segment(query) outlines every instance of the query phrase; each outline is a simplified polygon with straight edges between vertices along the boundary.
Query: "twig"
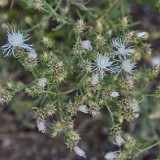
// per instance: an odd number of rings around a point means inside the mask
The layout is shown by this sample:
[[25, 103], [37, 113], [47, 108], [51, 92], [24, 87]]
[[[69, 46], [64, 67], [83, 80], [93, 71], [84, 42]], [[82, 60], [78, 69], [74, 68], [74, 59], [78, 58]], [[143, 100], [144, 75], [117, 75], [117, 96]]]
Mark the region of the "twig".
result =
[[12, 9], [13, 8], [14, 0], [11, 1], [10, 9]]
[[111, 110], [108, 105], [107, 101], [105, 99], [106, 105], [106, 106], [110, 114], [113, 125], [114, 125], [114, 121], [113, 114]]
[[156, 143], [141, 150], [133, 157], [135, 158], [140, 154], [158, 145], [160, 145], [160, 141]]

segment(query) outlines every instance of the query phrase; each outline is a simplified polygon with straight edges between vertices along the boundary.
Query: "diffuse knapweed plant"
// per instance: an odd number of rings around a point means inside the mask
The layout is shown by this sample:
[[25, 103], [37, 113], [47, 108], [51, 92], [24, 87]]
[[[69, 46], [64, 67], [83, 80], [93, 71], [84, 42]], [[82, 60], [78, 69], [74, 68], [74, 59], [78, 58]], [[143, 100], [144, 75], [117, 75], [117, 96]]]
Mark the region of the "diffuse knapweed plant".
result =
[[[84, 20], [80, 19], [76, 21], [71, 20], [69, 24], [74, 32], [75, 41], [72, 47], [67, 47], [63, 50], [55, 45], [56, 41], [48, 37], [43, 37], [43, 50], [38, 54], [35, 44], [29, 44], [29, 41], [32, 41], [31, 36], [22, 31], [16, 30], [8, 31], [7, 36], [7, 43], [1, 47], [4, 57], [14, 56], [23, 66], [33, 74], [34, 79], [31, 83], [24, 85], [17, 82], [8, 82], [5, 87], [1, 87], [0, 103], [9, 103], [17, 92], [23, 91], [29, 95], [39, 100], [39, 106], [33, 108], [39, 131], [49, 134], [54, 137], [62, 133], [64, 134], [65, 142], [67, 147], [74, 151], [80, 156], [86, 158], [86, 154], [79, 146], [80, 136], [74, 126], [74, 120], [78, 112], [82, 112], [88, 116], [99, 117], [104, 114], [100, 109], [106, 108], [111, 121], [110, 132], [112, 144], [118, 146], [118, 150], [109, 152], [104, 155], [106, 160], [122, 159], [123, 160], [134, 157], [137, 153], [136, 141], [132, 135], [123, 132], [123, 124], [127, 122], [132, 124], [140, 115], [140, 107], [139, 103], [143, 101], [144, 97], [149, 96], [157, 96], [159, 92], [152, 93], [149, 87], [158, 74], [158, 70], [142, 67], [140, 62], [146, 55], [150, 57], [151, 51], [150, 46], [146, 42], [148, 35], [146, 32], [132, 31], [130, 27], [132, 23], [125, 17], [118, 23], [111, 20], [106, 21], [106, 17], [103, 15], [96, 20], [95, 24], [91, 25], [87, 24]], [[56, 18], [63, 20], [67, 23], [67, 17], [59, 16], [52, 7], [44, 1], [40, 4], [34, 7], [46, 12], [50, 9]], [[51, 123], [47, 120], [51, 118], [55, 119]], [[77, 2], [80, 5], [84, 7], [82, 4]], [[60, 2], [57, 7], [60, 7]]]

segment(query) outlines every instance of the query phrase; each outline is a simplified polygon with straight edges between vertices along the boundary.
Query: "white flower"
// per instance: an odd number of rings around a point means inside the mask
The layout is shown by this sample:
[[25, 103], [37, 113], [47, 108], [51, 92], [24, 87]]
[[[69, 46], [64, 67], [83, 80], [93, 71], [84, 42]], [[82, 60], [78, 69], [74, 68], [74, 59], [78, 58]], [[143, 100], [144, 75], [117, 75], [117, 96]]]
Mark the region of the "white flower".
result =
[[48, 82], [46, 78], [40, 78], [38, 81], [38, 82], [37, 86], [41, 89], [44, 89], [46, 86]]
[[119, 92], [112, 91], [110, 95], [112, 97], [118, 97], [119, 96]]
[[27, 57], [29, 61], [35, 61], [37, 58], [37, 53], [34, 51], [30, 52], [28, 52], [28, 57]]
[[116, 67], [118, 72], [118, 75], [122, 70], [127, 74], [133, 74], [134, 68], [136, 67], [136, 63], [134, 62], [132, 62], [128, 59], [124, 59], [122, 60], [121, 58], [121, 66]]
[[98, 84], [98, 78], [99, 80], [98, 73], [95, 74], [92, 74], [91, 84], [94, 86]]
[[114, 68], [112, 68], [112, 66], [113, 62], [111, 61], [110, 61], [109, 57], [101, 55], [102, 54], [98, 53], [96, 59], [94, 59], [95, 65], [94, 63], [93, 71], [96, 71], [98, 73], [99, 72], [102, 79], [103, 79], [104, 75], [104, 73], [105, 71], [114, 72]]
[[111, 40], [113, 41], [111, 42], [113, 49], [111, 49], [111, 51], [113, 55], [114, 56], [119, 55], [120, 56], [124, 56], [124, 57], [128, 56], [133, 53], [134, 53], [134, 49], [133, 48], [130, 44], [130, 43], [125, 40], [124, 39], [123, 43], [121, 38], [116, 38]]
[[1, 48], [4, 50], [3, 53], [4, 55], [5, 53], [5, 57], [11, 55], [9, 54], [13, 54], [15, 57], [15, 53], [14, 52], [16, 48], [21, 48], [25, 49], [29, 51], [33, 50], [32, 45], [25, 44], [26, 41], [30, 39], [31, 38], [27, 38], [28, 36], [29, 35], [25, 35], [19, 31], [17, 32], [13, 32], [12, 30], [12, 32], [7, 34], [8, 38], [8, 40], [7, 44], [2, 46]]
[[116, 152], [110, 152], [106, 154], [104, 158], [107, 160], [115, 160], [116, 156], [116, 153], [115, 155]]
[[158, 55], [159, 56], [155, 56], [151, 59], [151, 63], [153, 67], [158, 66], [159, 68], [160, 64], [160, 56]]
[[135, 62], [131, 63], [130, 60], [124, 60], [122, 63], [122, 69], [126, 72], [132, 74], [133, 72], [134, 67], [135, 68], [136, 63]]
[[73, 148], [75, 149], [74, 150], [76, 154], [82, 157], [86, 158], [85, 152], [83, 150], [77, 146]]
[[128, 101], [128, 106], [127, 107], [132, 109], [133, 113], [138, 112], [140, 112], [140, 107], [137, 100], [136, 99], [132, 99], [129, 103]]
[[90, 51], [93, 49], [91, 43], [91, 41], [89, 40], [83, 40], [85, 41], [81, 41], [80, 44], [82, 48], [87, 50]]
[[125, 140], [120, 136], [116, 136], [115, 140], [117, 141], [115, 142], [112, 143], [119, 146], [120, 146], [125, 143]]
[[78, 110], [84, 113], [88, 114], [89, 112], [89, 110], [86, 105], [80, 105], [78, 108]]
[[136, 119], [139, 118], [139, 112], [133, 112], [132, 116]]
[[37, 124], [38, 130], [42, 132], [42, 133], [46, 133], [47, 129], [46, 128], [45, 121], [38, 121], [37, 119]]
[[148, 37], [148, 33], [146, 32], [139, 32], [135, 35], [139, 38], [147, 38]]

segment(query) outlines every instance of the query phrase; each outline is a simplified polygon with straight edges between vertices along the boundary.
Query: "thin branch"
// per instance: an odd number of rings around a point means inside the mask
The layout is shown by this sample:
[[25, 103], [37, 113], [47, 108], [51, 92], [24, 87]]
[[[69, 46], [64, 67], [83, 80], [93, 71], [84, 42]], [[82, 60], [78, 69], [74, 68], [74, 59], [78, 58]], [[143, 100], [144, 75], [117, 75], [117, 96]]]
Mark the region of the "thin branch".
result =
[[10, 9], [12, 9], [13, 8], [14, 0], [11, 1]]

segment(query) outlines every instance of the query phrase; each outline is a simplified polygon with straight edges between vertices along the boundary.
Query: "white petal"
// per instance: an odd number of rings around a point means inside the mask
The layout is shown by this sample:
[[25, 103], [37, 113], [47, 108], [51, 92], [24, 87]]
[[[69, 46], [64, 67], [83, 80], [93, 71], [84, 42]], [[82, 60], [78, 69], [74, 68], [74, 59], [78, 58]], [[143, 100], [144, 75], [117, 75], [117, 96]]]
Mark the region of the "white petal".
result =
[[114, 92], [111, 93], [111, 97], [118, 97], [119, 96], [119, 92], [112, 91]]
[[74, 150], [76, 154], [82, 157], [86, 158], [85, 152], [83, 150], [77, 146], [73, 148], [75, 149]]

